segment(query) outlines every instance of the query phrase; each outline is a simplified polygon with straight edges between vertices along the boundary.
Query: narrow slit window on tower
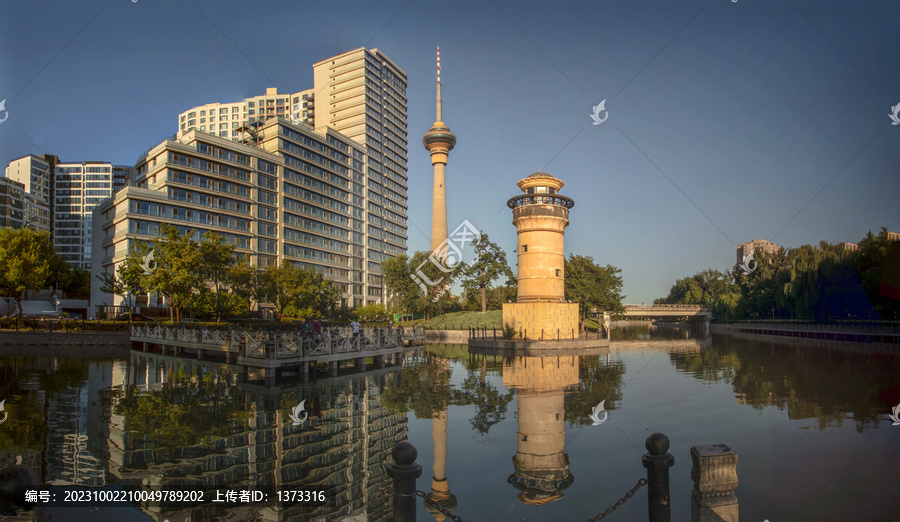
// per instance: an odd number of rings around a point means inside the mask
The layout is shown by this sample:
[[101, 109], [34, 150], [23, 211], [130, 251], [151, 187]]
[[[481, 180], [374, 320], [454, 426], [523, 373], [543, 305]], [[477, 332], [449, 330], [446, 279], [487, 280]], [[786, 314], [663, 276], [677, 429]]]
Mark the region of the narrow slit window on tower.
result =
[[522, 253], [527, 252], [527, 245], [523, 245], [522, 248]]
[[561, 271], [560, 269], [556, 269], [556, 277], [561, 277]]

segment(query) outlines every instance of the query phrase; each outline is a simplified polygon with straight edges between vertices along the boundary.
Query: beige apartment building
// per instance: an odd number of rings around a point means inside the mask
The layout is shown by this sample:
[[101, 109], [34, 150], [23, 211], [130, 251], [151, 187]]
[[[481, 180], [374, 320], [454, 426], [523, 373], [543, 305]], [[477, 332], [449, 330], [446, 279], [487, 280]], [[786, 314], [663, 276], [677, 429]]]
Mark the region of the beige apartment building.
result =
[[41, 198], [49, 205], [51, 201], [51, 177], [55, 156], [38, 156], [30, 154], [10, 161], [5, 170], [5, 176], [22, 184], [26, 192]]
[[188, 131], [176, 139], [163, 141], [138, 159], [134, 184], [99, 205], [94, 212], [94, 241], [96, 260], [93, 270], [92, 304], [119, 304], [120, 298], [100, 292], [99, 273], [111, 273], [124, 261], [134, 242], [154, 239], [162, 222], [174, 225], [183, 233], [193, 232], [197, 240], [204, 231], [218, 232], [242, 254], [249, 255], [251, 265], [260, 268], [288, 262], [322, 273], [342, 286], [342, 302], [350, 307], [367, 302], [383, 302], [384, 292], [380, 261], [406, 251], [406, 215], [391, 211], [386, 203], [392, 197], [370, 188], [377, 183], [374, 173], [364, 174], [368, 157], [364, 147], [328, 126], [317, 130], [303, 124], [298, 125], [278, 116], [253, 130], [242, 130], [244, 143], [197, 130]]
[[[232, 103], [214, 103], [194, 107], [178, 115], [177, 143], [190, 143], [213, 136], [247, 146], [242, 154], [255, 158], [254, 148], [273, 154], [282, 161], [262, 160], [275, 164], [274, 171], [250, 174], [266, 183], [253, 189], [254, 213], [249, 217], [254, 233], [247, 246], [256, 266], [261, 268], [284, 260], [321, 271], [344, 286], [344, 302], [349, 306], [369, 302], [385, 302], [380, 264], [385, 258], [406, 253], [407, 225], [407, 74], [377, 49], [359, 48], [314, 64], [314, 88], [285, 95], [270, 87], [265, 94]], [[254, 199], [258, 193], [274, 204]]]
[[49, 231], [49, 211], [47, 203], [41, 198], [26, 191], [24, 184], [7, 177], [0, 177], [0, 227], [19, 228], [30, 228], [40, 231]]
[[751, 249], [756, 252], [763, 251], [769, 254], [773, 254], [783, 249], [780, 245], [761, 239], [756, 239], [746, 243], [739, 244], [737, 247], [736, 258], [736, 263], [739, 264], [743, 263], [744, 257], [750, 254]]

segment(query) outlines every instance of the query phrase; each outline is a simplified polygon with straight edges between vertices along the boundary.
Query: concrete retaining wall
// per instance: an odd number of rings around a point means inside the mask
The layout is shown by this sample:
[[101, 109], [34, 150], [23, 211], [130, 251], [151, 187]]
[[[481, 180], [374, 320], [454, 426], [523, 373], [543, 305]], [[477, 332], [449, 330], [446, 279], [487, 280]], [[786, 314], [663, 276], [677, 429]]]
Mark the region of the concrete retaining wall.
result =
[[67, 333], [29, 332], [0, 332], [0, 354], [22, 353], [24, 347], [29, 355], [73, 356], [88, 357], [128, 356], [130, 348], [130, 334], [123, 332], [114, 333], [110, 332]]
[[469, 338], [469, 330], [425, 330], [425, 338], [426, 342], [455, 343], [467, 343]]

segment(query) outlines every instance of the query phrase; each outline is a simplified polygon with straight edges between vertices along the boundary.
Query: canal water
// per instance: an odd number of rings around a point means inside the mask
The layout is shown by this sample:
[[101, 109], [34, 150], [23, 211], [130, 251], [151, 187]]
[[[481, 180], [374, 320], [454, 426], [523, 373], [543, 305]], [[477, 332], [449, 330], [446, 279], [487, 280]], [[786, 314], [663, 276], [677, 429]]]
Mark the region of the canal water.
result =
[[[110, 508], [48, 508], [53, 520], [132, 520], [177, 521], [260, 520], [383, 521], [391, 519], [390, 497], [382, 492], [390, 483], [384, 467], [396, 442], [407, 440], [416, 446], [423, 473], [416, 486], [422, 490], [449, 489], [441, 504], [466, 521], [577, 521], [591, 518], [615, 503], [646, 474], [641, 464], [646, 437], [657, 431], [668, 435], [676, 465], [670, 469], [672, 521], [690, 520], [690, 446], [724, 443], [738, 453], [738, 498], [742, 521], [900, 521], [900, 426], [893, 426], [887, 415], [900, 401], [900, 356], [862, 350], [862, 345], [694, 334], [688, 330], [640, 325], [615, 330], [609, 356], [507, 358], [469, 355], [464, 345], [431, 345], [408, 352], [402, 366], [309, 379], [285, 377], [274, 389], [252, 374], [245, 381], [223, 363], [191, 361], [133, 351], [127, 359], [29, 357], [27, 349], [6, 348], [0, 359], [0, 400], [5, 400], [6, 421], [0, 425], [0, 466], [12, 463], [17, 455], [49, 485], [190, 484], [227, 489], [293, 490], [314, 486], [328, 486], [326, 505], [291, 502], [256, 505], [188, 504]], [[647, 521], [646, 487], [605, 519]], [[301, 400], [308, 417], [296, 427], [289, 415]], [[443, 520], [443, 515], [430, 513], [419, 498], [418, 521]], [[604, 412], [598, 426], [591, 419], [592, 409], [603, 400]]]

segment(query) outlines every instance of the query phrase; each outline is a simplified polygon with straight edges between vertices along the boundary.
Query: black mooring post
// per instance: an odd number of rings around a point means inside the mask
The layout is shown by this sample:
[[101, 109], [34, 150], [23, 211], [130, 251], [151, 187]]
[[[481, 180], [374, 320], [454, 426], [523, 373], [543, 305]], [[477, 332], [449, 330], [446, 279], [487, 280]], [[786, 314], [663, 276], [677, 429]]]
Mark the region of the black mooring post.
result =
[[647, 469], [649, 522], [670, 522], [671, 518], [669, 475], [668, 469], [674, 465], [674, 458], [668, 451], [670, 443], [668, 437], [661, 433], [654, 433], [646, 439], [645, 446], [648, 451], [642, 458], [642, 464]]
[[416, 490], [416, 479], [422, 475], [422, 467], [415, 462], [417, 451], [414, 445], [405, 441], [396, 443], [392, 450], [392, 462], [386, 463], [387, 475], [393, 479], [393, 522], [416, 522], [416, 498], [414, 494]]

